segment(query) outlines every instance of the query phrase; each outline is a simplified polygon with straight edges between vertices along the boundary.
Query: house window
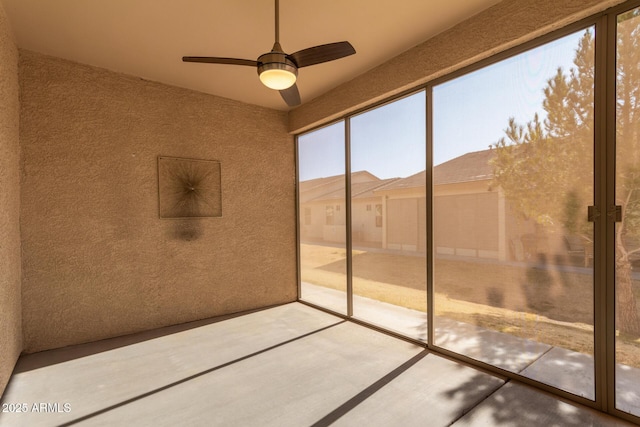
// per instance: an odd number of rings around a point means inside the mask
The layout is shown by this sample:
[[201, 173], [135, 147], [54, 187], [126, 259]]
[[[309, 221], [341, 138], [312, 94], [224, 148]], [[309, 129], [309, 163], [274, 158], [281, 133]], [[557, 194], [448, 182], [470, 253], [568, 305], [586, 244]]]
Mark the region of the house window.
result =
[[334, 207], [332, 206], [326, 206], [325, 210], [326, 220], [326, 225], [334, 225]]
[[370, 211], [372, 210], [372, 206], [369, 204], [367, 204], [366, 207], [366, 211]]
[[382, 204], [376, 204], [375, 207], [375, 214], [376, 212], [375, 221], [375, 226], [379, 228], [382, 227], [383, 219], [382, 208]]

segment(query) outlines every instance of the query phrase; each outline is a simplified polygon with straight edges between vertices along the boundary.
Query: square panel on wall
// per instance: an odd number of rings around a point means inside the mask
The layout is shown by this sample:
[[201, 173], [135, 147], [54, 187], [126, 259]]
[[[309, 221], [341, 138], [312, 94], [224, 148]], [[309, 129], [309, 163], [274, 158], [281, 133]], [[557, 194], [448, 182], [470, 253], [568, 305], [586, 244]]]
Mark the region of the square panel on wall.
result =
[[184, 218], [217, 217], [222, 217], [221, 184], [221, 166], [220, 161], [191, 159], [158, 156], [159, 214], [160, 218]]

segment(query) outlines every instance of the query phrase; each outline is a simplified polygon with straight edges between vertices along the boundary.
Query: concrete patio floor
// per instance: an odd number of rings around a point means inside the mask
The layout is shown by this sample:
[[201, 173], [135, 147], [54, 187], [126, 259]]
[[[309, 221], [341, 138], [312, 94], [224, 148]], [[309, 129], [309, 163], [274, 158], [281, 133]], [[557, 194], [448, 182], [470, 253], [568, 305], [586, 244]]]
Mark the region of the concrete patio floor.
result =
[[[594, 360], [592, 356], [518, 337], [442, 317], [436, 317], [435, 326], [436, 344], [444, 348], [567, 391], [590, 400], [595, 400], [594, 383]], [[427, 313], [413, 310], [360, 296], [354, 295], [354, 317], [367, 322], [421, 341], [427, 342]], [[617, 390], [617, 407], [626, 412], [640, 415], [640, 369], [620, 364], [616, 366]], [[346, 313], [346, 297], [344, 292], [302, 282], [302, 293], [304, 300], [340, 313]]]
[[527, 386], [492, 375], [426, 351], [421, 347], [342, 319], [300, 303], [293, 303], [238, 316], [196, 322], [99, 342], [22, 356], [2, 398], [2, 405], [24, 405], [25, 412], [0, 412], [0, 427], [74, 425], [107, 426], [322, 426], [328, 425], [367, 426], [470, 426], [481, 425], [504, 426], [540, 425], [551, 426], [622, 426], [631, 424]]

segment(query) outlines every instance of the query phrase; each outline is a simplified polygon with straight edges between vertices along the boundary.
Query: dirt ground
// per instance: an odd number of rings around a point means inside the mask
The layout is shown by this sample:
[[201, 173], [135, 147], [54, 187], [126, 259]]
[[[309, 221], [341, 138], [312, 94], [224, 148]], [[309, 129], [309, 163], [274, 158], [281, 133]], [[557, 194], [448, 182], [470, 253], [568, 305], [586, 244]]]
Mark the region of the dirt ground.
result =
[[[588, 354], [593, 354], [593, 276], [581, 270], [552, 265], [501, 265], [491, 262], [475, 262], [446, 259], [436, 259], [434, 267], [435, 315], [442, 316], [540, 342]], [[377, 252], [353, 251], [353, 286], [355, 294], [426, 312], [426, 261], [424, 257]], [[345, 249], [303, 244], [301, 248], [302, 279], [307, 282], [332, 288], [345, 290]], [[640, 339], [629, 337], [617, 337], [617, 362], [640, 368]], [[635, 285], [640, 292], [640, 284]]]

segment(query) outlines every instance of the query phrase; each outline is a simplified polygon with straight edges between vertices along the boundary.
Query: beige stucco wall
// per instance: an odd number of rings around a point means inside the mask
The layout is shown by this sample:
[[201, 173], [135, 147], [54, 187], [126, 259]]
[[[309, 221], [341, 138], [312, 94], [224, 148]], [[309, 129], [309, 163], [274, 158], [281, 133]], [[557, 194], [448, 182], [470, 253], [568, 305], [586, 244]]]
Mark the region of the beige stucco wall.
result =
[[18, 53], [4, 9], [0, 3], [0, 395], [2, 394], [22, 347], [21, 316], [21, 288], [20, 227], [19, 223], [20, 207], [20, 187], [19, 104], [18, 65]]
[[625, 0], [504, 0], [494, 6], [405, 52], [377, 67], [291, 111], [289, 115], [289, 131], [299, 133], [312, 127], [336, 119], [345, 114], [363, 108], [389, 97], [411, 89], [503, 51], [620, 3]]
[[[22, 157], [23, 326], [26, 353], [295, 300], [296, 278], [294, 143], [287, 131], [287, 117], [285, 113], [147, 81], [26, 51], [20, 51], [21, 129]], [[158, 219], [158, 206], [157, 155], [219, 160], [222, 166], [222, 218], [179, 220]]]

